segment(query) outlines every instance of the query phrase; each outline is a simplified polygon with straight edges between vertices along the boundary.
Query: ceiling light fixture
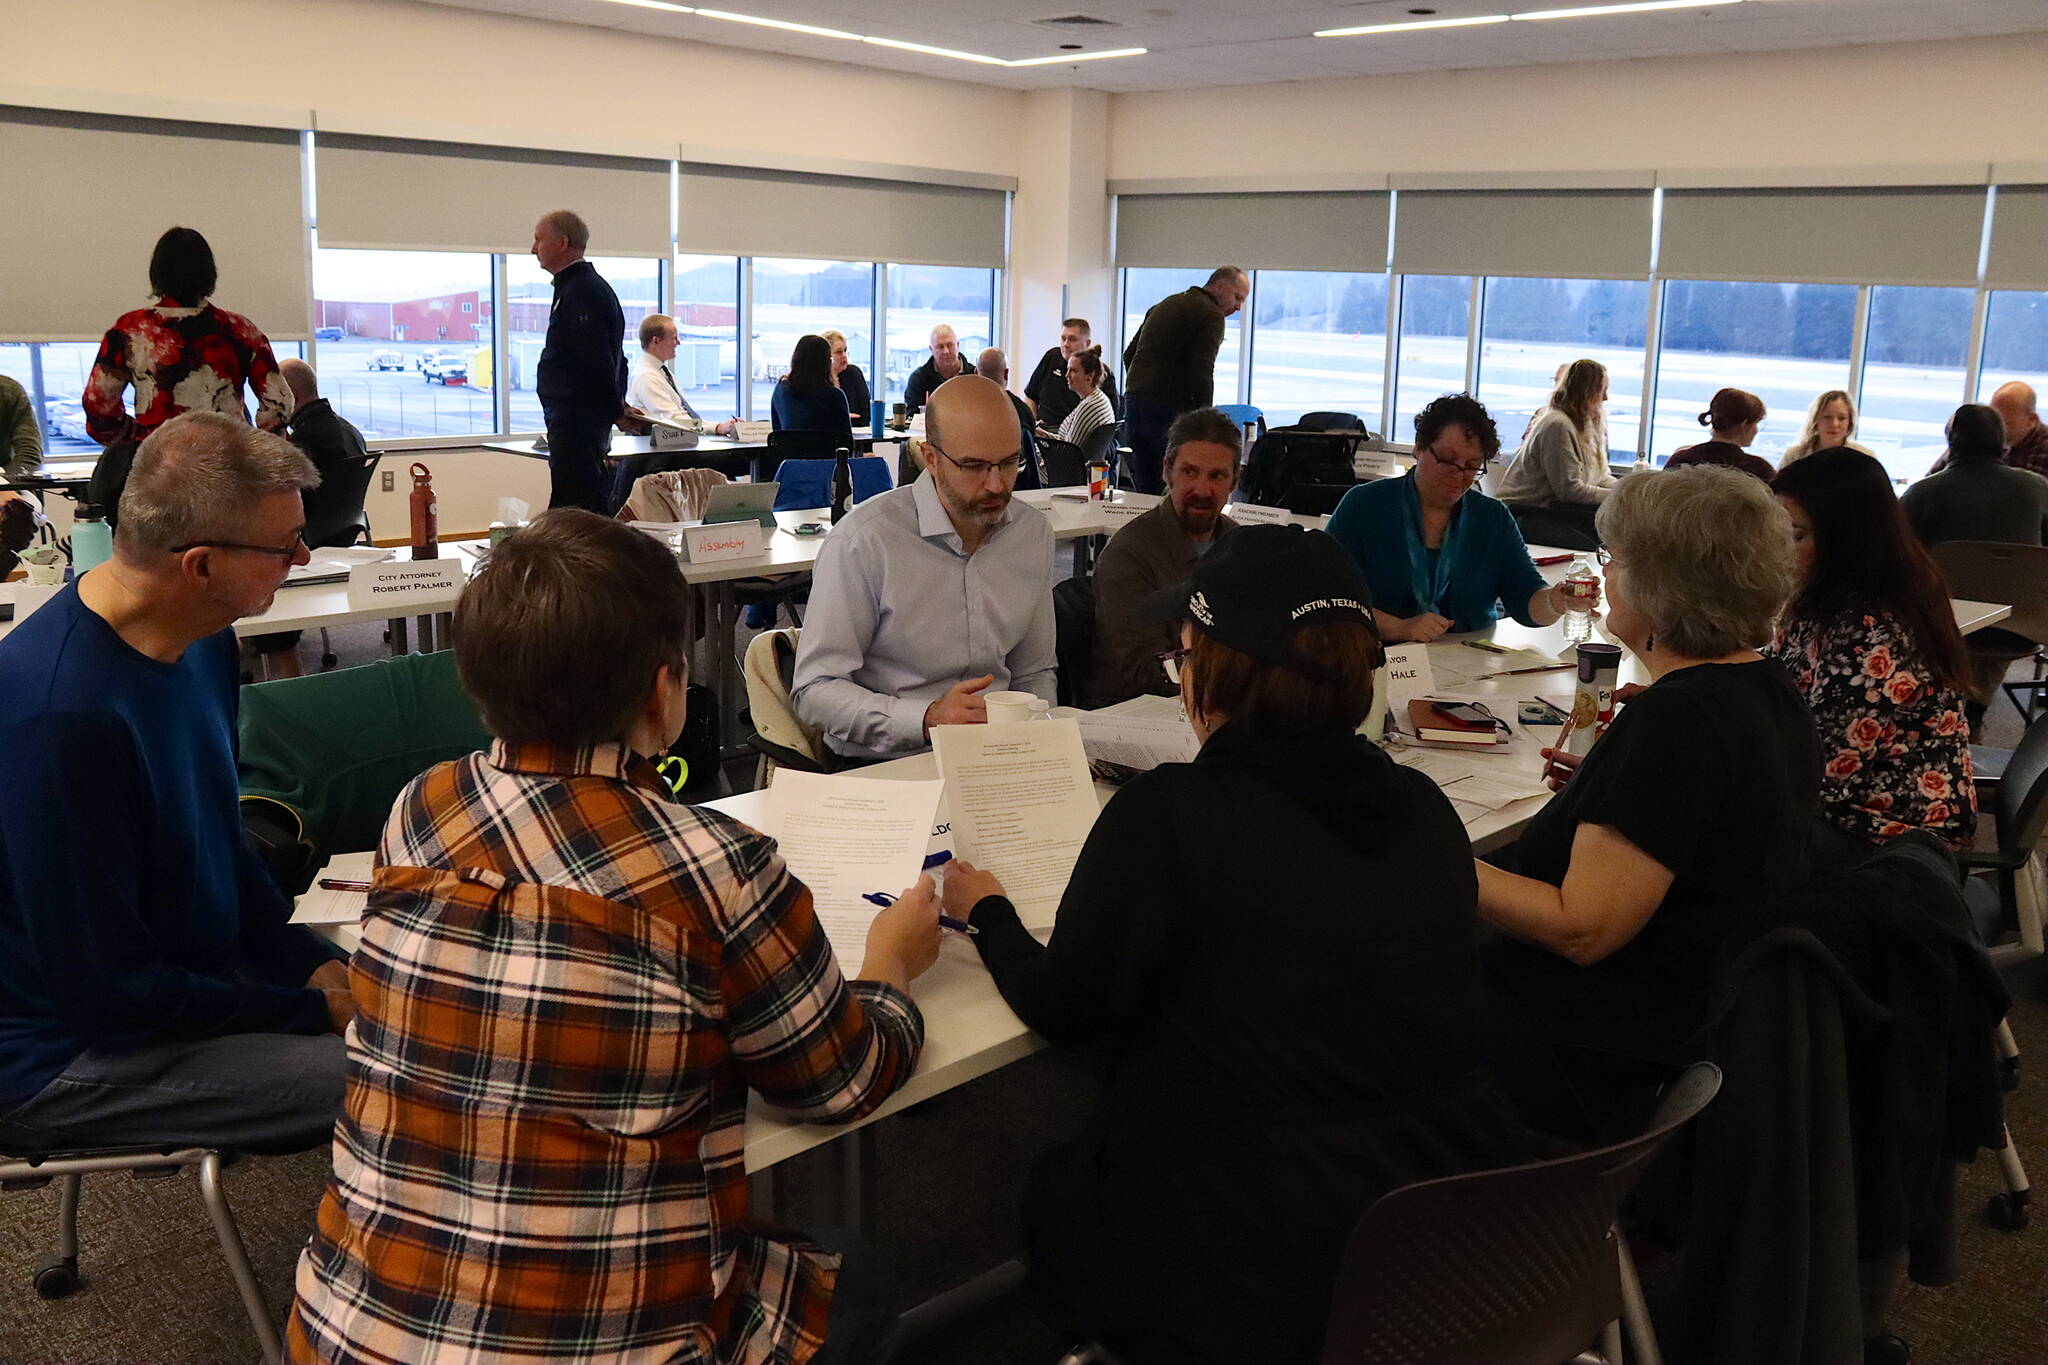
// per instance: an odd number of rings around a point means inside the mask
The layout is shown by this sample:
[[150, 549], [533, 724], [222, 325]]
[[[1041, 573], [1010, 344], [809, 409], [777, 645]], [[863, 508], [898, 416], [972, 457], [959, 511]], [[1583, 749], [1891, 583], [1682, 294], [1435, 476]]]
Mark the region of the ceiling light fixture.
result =
[[1313, 36], [1322, 37], [1355, 36], [1486, 25], [1508, 22], [1511, 16], [1504, 14], [1441, 19], [1433, 19], [1365, 26], [1348, 27], [1318, 31]]
[[1316, 37], [1343, 37], [1496, 24], [1504, 22], [1525, 22], [1691, 8], [1716, 7], [1744, 3], [1744, 0], [1634, 0], [1630, 3], [1597, 5], [1492, 15], [1363, 26], [1316, 31]]
[[794, 22], [714, 9], [699, 8], [694, 12], [703, 17], [717, 19], [822, 37], [854, 41], [862, 41], [862, 35], [844, 31]]
[[980, 64], [1010, 68], [1058, 64], [1143, 55], [1149, 50], [1143, 48], [1128, 48], [1092, 52], [1064, 51], [1058, 55], [1012, 60], [887, 37], [866, 35], [795, 22], [728, 11], [671, 3], [667, 0], [607, 0], [613, 3], [722, 20], [821, 37], [860, 42], [882, 47]]
[[1005, 61], [1003, 65], [1014, 68], [1048, 65], [1145, 55], [1149, 50], [1142, 47], [1099, 51], [1063, 53], [1058, 55]]
[[1533, 21], [1713, 6], [1742, 3], [1742, 0], [1635, 0], [1631, 3], [1585, 6], [1516, 13], [1509, 16], [1516, 21]]

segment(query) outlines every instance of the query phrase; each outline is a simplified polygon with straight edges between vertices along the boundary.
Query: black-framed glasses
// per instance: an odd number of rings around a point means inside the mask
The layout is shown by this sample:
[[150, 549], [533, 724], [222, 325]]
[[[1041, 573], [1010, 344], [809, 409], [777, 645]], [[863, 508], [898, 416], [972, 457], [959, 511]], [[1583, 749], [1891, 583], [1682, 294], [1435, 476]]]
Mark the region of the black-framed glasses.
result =
[[991, 472], [1014, 477], [1020, 473], [1024, 461], [1021, 450], [1007, 459], [1000, 461], [958, 460], [927, 438], [923, 443], [964, 473], [976, 479], [982, 478]]
[[1483, 458], [1477, 466], [1464, 465], [1437, 452], [1433, 447], [1426, 448], [1431, 459], [1445, 468], [1455, 470], [1466, 477], [1475, 478], [1483, 477], [1492, 461]]
[[1190, 652], [1188, 647], [1178, 647], [1173, 649], [1157, 652], [1154, 656], [1164, 671], [1169, 682], [1175, 686], [1180, 686], [1182, 679], [1183, 662]]
[[198, 548], [237, 550], [288, 559], [293, 558], [308, 547], [301, 531], [295, 531], [290, 543], [282, 547], [213, 540], [198, 541], [170, 546], [168, 552], [180, 554]]

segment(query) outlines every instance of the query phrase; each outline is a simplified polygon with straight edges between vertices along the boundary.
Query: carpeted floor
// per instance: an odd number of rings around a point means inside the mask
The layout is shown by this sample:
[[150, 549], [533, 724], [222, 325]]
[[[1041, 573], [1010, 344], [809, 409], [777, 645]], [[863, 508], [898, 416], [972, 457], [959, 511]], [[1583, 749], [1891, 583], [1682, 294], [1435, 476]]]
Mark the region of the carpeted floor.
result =
[[[81, 1216], [83, 1288], [68, 1300], [44, 1304], [30, 1292], [30, 1267], [49, 1246], [57, 1208], [51, 1189], [0, 1195], [0, 1365], [162, 1365], [254, 1361], [258, 1351], [189, 1177], [145, 1182], [105, 1175], [86, 1182]], [[1094, 1089], [1086, 1059], [1047, 1052], [1039, 1054], [877, 1125], [880, 1186], [878, 1242], [893, 1264], [903, 1305], [922, 1301], [1017, 1253], [1016, 1197], [1032, 1155], [1078, 1126]], [[1895, 1295], [1889, 1325], [1909, 1341], [1922, 1365], [2035, 1365], [2048, 1359], [2048, 1222], [2017, 1234], [1994, 1231], [1978, 1216], [1985, 1199], [2000, 1187], [1997, 1163], [1984, 1157], [1963, 1175], [1960, 1283], [1939, 1291], [1906, 1286]], [[292, 1157], [242, 1160], [227, 1173], [229, 1195], [272, 1306], [280, 1316], [289, 1302], [292, 1271], [328, 1168], [325, 1150]], [[907, 1350], [902, 1365], [1052, 1365], [1067, 1345], [1011, 1300]], [[2034, 1069], [2009, 1099], [2008, 1122], [2021, 1153], [2048, 1172], [2048, 965], [2037, 960], [2008, 973], [2017, 1002], [2010, 1022]], [[829, 1147], [791, 1164], [781, 1179], [785, 1216], [799, 1225], [810, 1217], [808, 1193], [831, 1154]], [[380, 650], [371, 628], [335, 633], [343, 663], [364, 662]], [[2013, 711], [2005, 706], [1987, 738], [2008, 745], [2018, 737]]]

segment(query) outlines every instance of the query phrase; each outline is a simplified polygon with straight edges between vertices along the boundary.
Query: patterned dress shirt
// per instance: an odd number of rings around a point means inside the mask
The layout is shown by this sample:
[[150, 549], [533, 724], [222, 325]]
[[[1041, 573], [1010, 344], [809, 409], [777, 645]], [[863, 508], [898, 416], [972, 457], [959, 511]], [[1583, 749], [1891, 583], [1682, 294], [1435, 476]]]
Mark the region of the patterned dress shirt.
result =
[[[295, 401], [281, 374], [267, 337], [251, 320], [202, 301], [198, 307], [182, 307], [167, 299], [157, 306], [125, 313], [104, 336], [82, 399], [89, 436], [104, 445], [126, 437], [141, 440], [164, 422], [187, 411], [216, 411], [249, 420], [241, 392], [245, 383], [257, 402], [256, 426], [282, 436]], [[124, 390], [134, 387], [133, 417], [123, 405]]]
[[720, 814], [668, 802], [651, 765], [615, 744], [573, 751], [501, 744], [426, 772], [403, 792], [384, 831], [351, 982], [359, 1012], [348, 1033], [348, 1087], [316, 1229], [299, 1265], [289, 1336], [294, 1361], [475, 1365], [549, 1361], [772, 1365], [807, 1361], [823, 1343], [837, 1258], [748, 1227], [743, 1123], [749, 1088], [797, 1115], [830, 1122], [868, 1114], [912, 1073], [923, 1039], [916, 1005], [888, 985], [844, 982], [803, 885], [792, 877], [769, 838]]

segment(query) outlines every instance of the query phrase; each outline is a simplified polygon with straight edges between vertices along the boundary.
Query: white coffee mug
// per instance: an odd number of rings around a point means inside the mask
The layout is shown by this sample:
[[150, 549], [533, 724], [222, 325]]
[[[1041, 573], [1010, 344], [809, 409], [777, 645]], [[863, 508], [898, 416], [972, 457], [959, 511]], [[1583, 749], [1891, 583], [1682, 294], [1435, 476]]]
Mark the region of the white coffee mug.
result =
[[1046, 710], [1044, 703], [1032, 693], [1021, 691], [995, 691], [982, 694], [986, 705], [986, 717], [989, 723], [1010, 723], [1029, 721]]

